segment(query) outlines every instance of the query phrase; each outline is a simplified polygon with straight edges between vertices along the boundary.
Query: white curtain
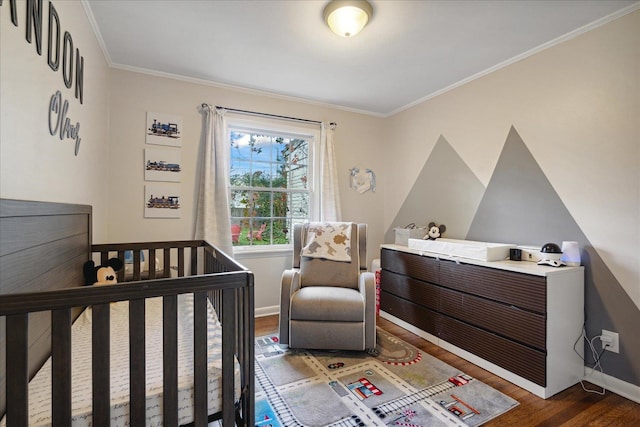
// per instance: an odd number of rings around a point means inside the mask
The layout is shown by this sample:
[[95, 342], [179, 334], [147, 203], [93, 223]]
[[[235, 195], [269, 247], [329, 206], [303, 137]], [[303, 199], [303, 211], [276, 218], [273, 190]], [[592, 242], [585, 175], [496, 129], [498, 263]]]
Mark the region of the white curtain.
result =
[[202, 109], [205, 117], [202, 146], [201, 173], [195, 232], [195, 239], [204, 239], [229, 255], [233, 255], [230, 227], [231, 227], [229, 205], [229, 174], [230, 148], [225, 136], [226, 125], [224, 117], [225, 109], [216, 109], [203, 105]]
[[320, 221], [341, 221], [341, 213], [338, 178], [334, 141], [335, 124], [322, 123], [321, 127], [320, 146], [321, 178], [320, 189]]

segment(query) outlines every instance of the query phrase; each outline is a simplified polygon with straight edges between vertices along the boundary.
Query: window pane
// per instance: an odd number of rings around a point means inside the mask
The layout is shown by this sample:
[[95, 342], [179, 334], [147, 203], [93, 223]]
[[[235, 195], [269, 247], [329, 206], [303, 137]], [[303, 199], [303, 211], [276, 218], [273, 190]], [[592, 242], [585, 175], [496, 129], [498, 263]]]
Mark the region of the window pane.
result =
[[237, 159], [232, 160], [230, 167], [230, 185], [235, 186], [249, 186], [251, 181], [250, 182], [251, 172], [251, 162]]
[[232, 131], [231, 136], [231, 194], [232, 242], [236, 245], [242, 246], [261, 245], [279, 245], [290, 244], [289, 235], [293, 223], [308, 221], [310, 211], [309, 202], [310, 198], [308, 178], [309, 168], [309, 143], [306, 139], [285, 137], [272, 134], [252, 131]]
[[264, 217], [268, 218], [272, 216], [271, 207], [272, 197], [272, 193], [269, 191], [255, 191], [251, 192], [250, 203], [250, 207], [252, 212], [251, 217]]
[[291, 220], [281, 219], [273, 220], [273, 230], [272, 228], [273, 236], [273, 244], [289, 244], [290, 242], [289, 238], [290, 234], [291, 226]]
[[289, 173], [289, 189], [307, 189], [308, 179], [308, 167], [303, 165], [294, 165]]
[[309, 197], [308, 193], [291, 193], [289, 199], [289, 213], [291, 217], [296, 218], [300, 218], [304, 219], [308, 218], [309, 214]]
[[249, 141], [250, 137], [248, 134], [237, 132], [232, 131], [230, 134], [231, 152], [231, 156], [232, 162], [234, 159], [245, 160], [251, 160], [251, 149], [249, 145]]
[[260, 245], [271, 244], [267, 227], [269, 220], [264, 218], [254, 218], [248, 221], [248, 226], [246, 232], [246, 237], [249, 245]]
[[235, 190], [231, 192], [230, 203], [231, 211], [230, 213], [232, 218], [236, 217], [239, 218], [248, 217], [249, 215], [248, 209], [249, 205], [249, 191], [243, 190]]
[[267, 163], [257, 163], [255, 162], [251, 165], [253, 166], [253, 170], [250, 181], [250, 185], [254, 187], [265, 187], [269, 188], [271, 180], [271, 164]]
[[288, 202], [289, 200], [289, 193], [285, 192], [274, 192], [273, 197], [273, 217], [278, 217], [283, 218], [287, 217], [289, 210]]
[[272, 179], [271, 184], [272, 188], [277, 188], [284, 189], [288, 187], [288, 166], [284, 163], [273, 163], [272, 166]]
[[255, 134], [251, 136], [252, 159], [253, 161], [264, 162], [270, 162], [276, 159], [276, 148], [273, 144], [273, 137], [261, 135], [255, 135]]
[[289, 141], [289, 146], [290, 158], [289, 162], [293, 165], [308, 165], [308, 143], [306, 140], [298, 139], [293, 139]]

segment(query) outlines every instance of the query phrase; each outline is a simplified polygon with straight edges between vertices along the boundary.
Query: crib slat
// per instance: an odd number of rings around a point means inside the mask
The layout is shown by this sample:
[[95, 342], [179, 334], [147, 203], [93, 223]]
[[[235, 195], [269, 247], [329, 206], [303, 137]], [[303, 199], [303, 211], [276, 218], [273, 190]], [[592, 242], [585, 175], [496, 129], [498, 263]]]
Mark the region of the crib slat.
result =
[[208, 381], [207, 374], [207, 333], [208, 329], [207, 314], [207, 296], [206, 292], [194, 293], [194, 415], [194, 421], [195, 427], [202, 427], [207, 426], [207, 385]]
[[145, 373], [146, 369], [145, 350], [145, 299], [138, 299], [129, 301], [129, 335], [130, 357], [130, 426], [142, 426], [146, 424], [146, 389], [145, 384], [146, 380]]
[[222, 289], [222, 302], [224, 307], [228, 307], [223, 311], [222, 326], [222, 392], [223, 400], [222, 404], [223, 414], [223, 426], [234, 426], [234, 346], [236, 334], [236, 319], [234, 311], [230, 309], [235, 306], [235, 289]]
[[92, 389], [93, 395], [93, 426], [100, 427], [106, 427], [110, 425], [110, 314], [110, 308], [109, 304], [92, 305], [92, 369], [93, 385]]
[[6, 399], [7, 409], [6, 413], [7, 425], [23, 426], [27, 426], [28, 420], [28, 314], [22, 314], [18, 315], [10, 315], [6, 317], [6, 336], [7, 348], [13, 349], [6, 352]]
[[[125, 268], [122, 268], [116, 272], [117, 280], [119, 282], [124, 282], [126, 279]], [[124, 266], [125, 255], [125, 251], [121, 250], [117, 251], [117, 257], [122, 261]], [[104, 266], [106, 261], [102, 263]]]
[[171, 249], [169, 248], [164, 248], [163, 253], [163, 277], [171, 277]]
[[139, 281], [141, 278], [141, 251], [139, 250], [133, 250], [133, 281]]
[[71, 425], [71, 323], [71, 309], [60, 309], [51, 312], [52, 331], [51, 335], [52, 339], [52, 370], [53, 374], [52, 381], [52, 417], [53, 425]]
[[100, 262], [101, 265], [106, 265], [109, 258], [109, 252], [105, 250], [106, 251], [101, 251]]
[[170, 426], [178, 425], [177, 404], [177, 372], [178, 368], [177, 353], [177, 296], [163, 296], [163, 417], [164, 415], [163, 425]]
[[149, 280], [152, 280], [156, 278], [156, 250], [152, 248], [150, 250], [149, 248], [148, 267], [148, 275]]
[[184, 249], [185, 248], [182, 247], [178, 248], [178, 277], [184, 277], [185, 273], [184, 256]]
[[198, 269], [198, 248], [196, 247], [191, 247], [190, 250], [191, 265], [190, 268], [190, 275], [195, 275], [199, 274]]
[[247, 287], [238, 290], [242, 297], [241, 304], [244, 315], [244, 319], [240, 327], [242, 331], [244, 345], [241, 353], [242, 357], [241, 365], [244, 372], [244, 384], [246, 388], [246, 393], [243, 400], [242, 411], [245, 420], [249, 423], [253, 423], [255, 412], [255, 387], [253, 379], [255, 374], [255, 367], [254, 363], [255, 351], [255, 330], [254, 326], [255, 319], [254, 315], [255, 311], [254, 290], [253, 275], [247, 275]]

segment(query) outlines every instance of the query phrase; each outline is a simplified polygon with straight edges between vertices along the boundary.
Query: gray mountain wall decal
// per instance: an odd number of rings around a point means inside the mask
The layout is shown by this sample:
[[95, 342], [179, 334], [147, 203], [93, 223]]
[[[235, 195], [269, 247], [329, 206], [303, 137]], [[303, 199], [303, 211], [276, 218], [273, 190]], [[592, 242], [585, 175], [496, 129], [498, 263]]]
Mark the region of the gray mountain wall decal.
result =
[[[604, 352], [601, 361], [606, 374], [636, 385], [640, 385], [640, 335], [637, 330], [640, 323], [640, 311], [625, 291], [584, 234], [552, 186], [515, 129], [512, 126], [497, 164], [465, 239], [484, 241], [503, 242], [527, 245], [541, 245], [547, 242], [578, 241], [582, 251], [581, 256], [585, 271], [585, 310], [586, 330], [589, 337], [600, 336], [602, 329], [618, 332], [620, 337], [620, 353]], [[585, 346], [586, 363], [592, 363], [593, 359]], [[596, 343], [596, 349], [601, 349], [599, 339]], [[580, 331], [576, 331], [577, 339]]]
[[385, 234], [385, 242], [394, 243], [394, 227], [403, 227], [410, 223], [414, 223], [419, 226], [426, 226], [429, 222], [433, 221], [439, 224], [443, 223], [448, 227], [444, 237], [455, 238], [464, 238], [468, 230], [474, 215], [484, 192], [484, 187], [475, 175], [444, 137], [440, 136], [415, 182], [405, 201], [398, 212], [391, 226]]

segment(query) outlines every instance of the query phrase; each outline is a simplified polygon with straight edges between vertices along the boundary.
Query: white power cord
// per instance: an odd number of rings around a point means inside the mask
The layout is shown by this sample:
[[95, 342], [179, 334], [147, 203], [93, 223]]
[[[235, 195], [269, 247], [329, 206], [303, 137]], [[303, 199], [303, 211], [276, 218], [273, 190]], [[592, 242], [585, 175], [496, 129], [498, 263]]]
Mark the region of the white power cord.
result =
[[[602, 352], [598, 354], [593, 344], [596, 339], [601, 339], [602, 341], [603, 336], [599, 335], [594, 337], [589, 340], [587, 336], [585, 328], [583, 326], [582, 332], [574, 344], [574, 351], [579, 354], [575, 349], [575, 345], [579, 342], [581, 337], [586, 341], [592, 353], [595, 362], [592, 367], [586, 366], [587, 368], [591, 369], [593, 373], [596, 369], [599, 370], [602, 376], [602, 383], [605, 384], [604, 375], [603, 369], [601, 365], [601, 358], [606, 348], [610, 346], [610, 343], [603, 342], [604, 346]], [[604, 395], [606, 391], [606, 387], [603, 384], [602, 390], [590, 389], [586, 388], [583, 380], [581, 378], [580, 383], [582, 387], [585, 392], [592, 393], [600, 395]], [[583, 358], [582, 358], [585, 362], [587, 361]]]

